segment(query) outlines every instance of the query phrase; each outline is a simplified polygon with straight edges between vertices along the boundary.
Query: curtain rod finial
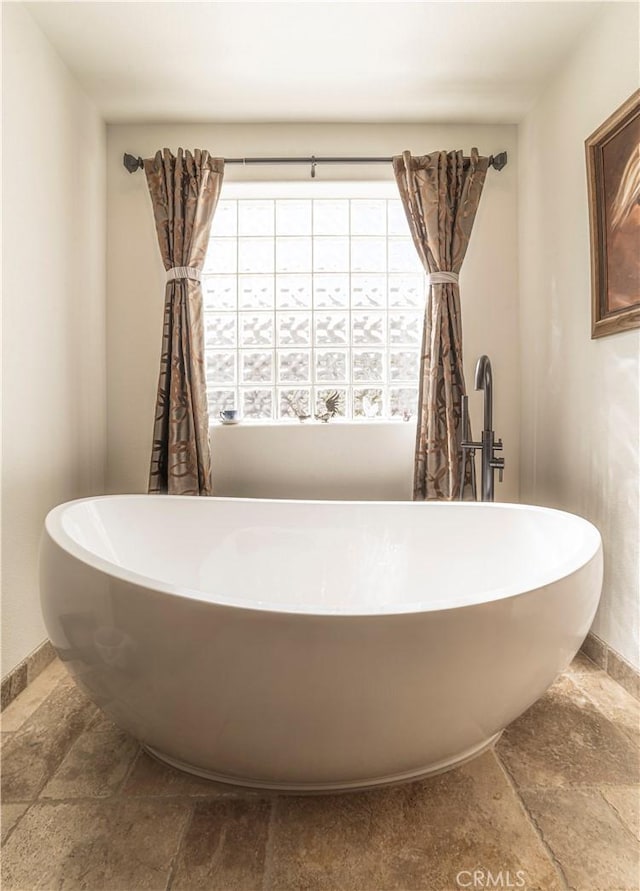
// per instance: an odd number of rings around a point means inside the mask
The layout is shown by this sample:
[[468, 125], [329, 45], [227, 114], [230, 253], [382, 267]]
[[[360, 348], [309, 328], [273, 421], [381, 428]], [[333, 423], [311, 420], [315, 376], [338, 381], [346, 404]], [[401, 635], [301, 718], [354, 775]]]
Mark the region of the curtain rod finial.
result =
[[133, 156], [132, 154], [125, 153], [123, 157], [123, 165], [130, 173], [134, 173], [138, 169], [143, 167], [143, 163], [142, 158]]
[[507, 152], [505, 151], [493, 156], [492, 166], [498, 171], [502, 170], [507, 164]]

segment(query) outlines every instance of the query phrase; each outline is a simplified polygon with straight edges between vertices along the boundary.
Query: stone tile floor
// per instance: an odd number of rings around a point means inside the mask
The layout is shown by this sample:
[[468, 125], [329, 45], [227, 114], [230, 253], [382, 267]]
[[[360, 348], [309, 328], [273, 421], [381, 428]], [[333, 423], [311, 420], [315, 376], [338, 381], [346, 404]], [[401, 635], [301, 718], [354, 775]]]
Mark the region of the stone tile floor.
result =
[[496, 749], [455, 770], [422, 782], [365, 793], [311, 797], [280, 796], [247, 792], [206, 782], [165, 767], [142, 752], [136, 742], [112, 724], [77, 689], [60, 663], [55, 661], [2, 714], [2, 886], [5, 891], [69, 889], [136, 891], [143, 889], [250, 891], [257, 889], [356, 891], [457, 891], [461, 888], [521, 888], [525, 891], [630, 891], [639, 887], [640, 704], [582, 654], [549, 692], [506, 730]]

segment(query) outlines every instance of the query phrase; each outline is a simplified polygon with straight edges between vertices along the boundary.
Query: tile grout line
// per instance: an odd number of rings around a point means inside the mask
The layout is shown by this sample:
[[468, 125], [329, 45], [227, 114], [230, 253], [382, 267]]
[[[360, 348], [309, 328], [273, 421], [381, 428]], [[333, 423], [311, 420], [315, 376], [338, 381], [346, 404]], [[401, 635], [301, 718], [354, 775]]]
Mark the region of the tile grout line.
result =
[[520, 790], [535, 792], [541, 791], [564, 792], [597, 792], [604, 788], [609, 788], [613, 789], [626, 788], [635, 789], [637, 784], [631, 783], [600, 783], [596, 784], [584, 783], [579, 783], [554, 786], [534, 783], [518, 786]]
[[4, 847], [16, 829], [30, 809], [32, 805], [37, 802], [33, 801], [28, 803], [25, 809], [15, 822], [2, 841], [2, 847]]
[[[53, 760], [51, 765], [48, 769], [46, 775], [41, 783], [35, 791], [34, 797], [29, 799], [23, 799], [19, 801], [14, 800], [4, 801], [7, 804], [14, 804], [27, 802], [31, 805], [41, 800], [41, 794], [49, 782], [54, 776], [81, 735], [87, 730], [88, 724], [83, 726], [78, 727], [76, 731], [71, 737], [67, 746], [62, 751], [57, 758]], [[58, 688], [55, 687], [35, 712], [27, 720], [23, 726], [24, 728], [33, 717], [48, 701], [50, 697]], [[23, 729], [15, 732], [16, 737], [22, 733]], [[10, 749], [13, 739], [9, 742], [8, 746]]]
[[270, 802], [270, 810], [268, 827], [267, 832], [267, 839], [265, 849], [265, 858], [262, 877], [261, 891], [268, 891], [271, 884], [271, 878], [273, 858], [273, 825], [275, 821], [275, 812], [277, 804], [277, 799], [272, 798]]
[[85, 732], [102, 734], [107, 732], [93, 730], [89, 727], [84, 729], [72, 744], [59, 766], [55, 769], [37, 795], [36, 801], [43, 802], [68, 803], [77, 802], [105, 802], [122, 800], [127, 801], [130, 796], [121, 796], [120, 792], [129, 777], [138, 758], [139, 752], [135, 752], [126, 767], [123, 777], [113, 786], [109, 786], [107, 782], [92, 793], [53, 796], [45, 794], [50, 783], [54, 782], [59, 772], [75, 746]]
[[179, 859], [186, 837], [194, 819], [196, 806], [194, 802], [190, 801], [190, 809], [182, 831], [178, 840], [175, 852], [171, 860], [168, 872], [164, 891], [170, 891], [173, 884]]
[[[3, 733], [15, 735], [22, 732], [26, 724], [31, 721], [48, 701], [52, 694], [57, 691], [60, 686], [65, 682], [65, 678], [59, 678], [40, 703], [29, 713], [15, 730], [11, 731], [2, 731]], [[26, 689], [16, 696], [9, 705], [14, 705], [20, 697], [28, 688], [24, 688]], [[43, 671], [34, 681], [36, 681], [41, 678], [43, 673], [50, 667], [48, 665]], [[2, 726], [2, 718], [0, 712], [0, 731]], [[6, 706], [5, 709], [10, 706]]]
[[[131, 796], [122, 796], [122, 792], [137, 764], [143, 751], [142, 747], [137, 739], [138, 749], [133, 758], [132, 758], [124, 777], [118, 785], [113, 791], [110, 797], [117, 798], [122, 797], [126, 798]], [[130, 737], [134, 739], [136, 737]]]
[[582, 688], [580, 681], [584, 678], [590, 678], [602, 675], [609, 681], [619, 687], [622, 692], [623, 696], [628, 696], [633, 703], [637, 703], [639, 701], [627, 690], [606, 672], [600, 669], [597, 671], [585, 671], [581, 673], [571, 674], [565, 675], [570, 678], [594, 704], [598, 707], [597, 700], [593, 694]]
[[617, 820], [622, 826], [624, 830], [633, 840], [636, 845], [638, 844], [638, 838], [630, 827], [626, 823], [621, 816], [617, 808], [605, 797], [602, 789], [598, 788], [598, 792], [608, 808], [614, 813]]
[[[561, 676], [566, 680], [583, 696], [587, 699], [592, 709], [603, 719], [610, 725], [613, 731], [619, 738], [631, 743], [636, 750], [640, 750], [640, 744], [627, 730], [620, 728], [616, 722], [601, 708], [596, 697], [586, 691], [575, 676], [565, 674]], [[604, 784], [608, 786], [614, 784]], [[625, 691], [629, 696], [628, 691]]]
[[524, 800], [520, 794], [518, 787], [505, 764], [504, 764], [495, 747], [494, 746], [493, 752], [499, 767], [502, 771], [508, 783], [515, 795], [526, 818], [533, 829], [550, 861], [559, 876], [564, 887], [568, 891], [573, 891], [572, 887], [569, 883], [564, 871], [559, 861], [551, 848], [545, 839], [543, 834], [540, 828], [530, 812]]
[[[636, 735], [629, 729], [620, 727], [617, 722], [600, 707], [597, 697], [584, 688], [575, 677], [569, 676], [569, 680], [575, 686], [579, 693], [587, 699], [591, 707], [605, 720], [610, 724], [613, 730], [619, 737], [632, 744], [640, 753], [640, 743]], [[637, 700], [625, 691], [629, 695], [633, 701]], [[615, 785], [610, 783], [602, 785]]]
[[[2, 731], [5, 733], [15, 736], [23, 732], [26, 725], [31, 722], [41, 709], [47, 704], [51, 697], [59, 688], [65, 684], [65, 679], [60, 678], [56, 683], [49, 691], [45, 697], [36, 707], [33, 711], [28, 714], [18, 728], [12, 731]], [[81, 690], [80, 691], [91, 705], [95, 705]], [[0, 729], [2, 724], [2, 720], [0, 715]], [[79, 690], [76, 684], [74, 687]], [[17, 698], [11, 704], [15, 703]]]
[[24, 799], [3, 802], [8, 805], [24, 804], [30, 806], [36, 804], [76, 804], [93, 802], [98, 803], [120, 803], [132, 801], [153, 802], [192, 803], [224, 801], [264, 802], [272, 800], [266, 797], [241, 796], [224, 793], [220, 794], [192, 796], [184, 793], [161, 795], [124, 795], [117, 793], [108, 795], [92, 796], [46, 797], [39, 796], [33, 799]]
[[[129, 801], [187, 803], [212, 803], [216, 801], [268, 802], [275, 806], [280, 797], [241, 795], [230, 793], [205, 794], [196, 796], [182, 793], [159, 795], [150, 794], [138, 795], [123, 795], [120, 791], [106, 795], [86, 795], [61, 797], [43, 797], [39, 794], [36, 798], [6, 801], [7, 805], [25, 804], [29, 807], [35, 804], [76, 804], [93, 802], [98, 803], [112, 803]], [[526, 791], [589, 792], [601, 792], [607, 789], [637, 789], [634, 783], [618, 783], [581, 784], [553, 787], [536, 784], [527, 785], [520, 787]], [[508, 773], [498, 755], [497, 757], [504, 770]], [[509, 774], [510, 786], [515, 784]]]

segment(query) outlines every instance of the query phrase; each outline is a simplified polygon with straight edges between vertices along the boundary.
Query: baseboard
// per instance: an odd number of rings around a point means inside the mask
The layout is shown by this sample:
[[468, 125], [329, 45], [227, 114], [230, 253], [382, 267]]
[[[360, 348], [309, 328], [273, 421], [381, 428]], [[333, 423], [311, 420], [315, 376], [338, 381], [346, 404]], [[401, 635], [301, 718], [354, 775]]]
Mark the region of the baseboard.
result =
[[626, 661], [623, 657], [590, 631], [581, 647], [581, 651], [597, 665], [606, 672], [628, 692], [635, 698], [640, 700], [640, 672]]
[[0, 704], [0, 711], [5, 709], [51, 662], [55, 657], [55, 651], [49, 640], [46, 640], [3, 678], [1, 683]]

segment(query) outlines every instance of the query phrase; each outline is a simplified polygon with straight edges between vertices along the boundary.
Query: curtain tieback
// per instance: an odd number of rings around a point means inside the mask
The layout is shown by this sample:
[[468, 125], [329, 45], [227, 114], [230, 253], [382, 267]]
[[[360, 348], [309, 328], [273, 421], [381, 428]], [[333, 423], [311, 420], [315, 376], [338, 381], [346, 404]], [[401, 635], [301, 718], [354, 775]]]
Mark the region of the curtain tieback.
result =
[[167, 277], [166, 279], [167, 283], [177, 279], [189, 279], [197, 282], [201, 282], [201, 271], [194, 267], [181, 266], [179, 267], [174, 267], [167, 270]]
[[437, 271], [427, 274], [427, 281], [428, 285], [447, 283], [451, 283], [458, 284], [459, 278], [458, 273], [447, 271]]

